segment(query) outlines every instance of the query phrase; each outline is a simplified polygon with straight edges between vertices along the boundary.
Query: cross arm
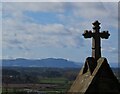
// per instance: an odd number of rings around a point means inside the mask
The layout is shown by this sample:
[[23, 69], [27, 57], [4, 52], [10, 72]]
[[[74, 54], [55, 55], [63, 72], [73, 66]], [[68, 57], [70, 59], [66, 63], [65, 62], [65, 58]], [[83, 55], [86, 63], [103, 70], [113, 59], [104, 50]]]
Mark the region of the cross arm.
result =
[[110, 35], [108, 31], [104, 31], [100, 33], [100, 37], [103, 38], [108, 39]]
[[81, 34], [85, 37], [83, 38], [89, 38], [93, 37], [93, 35], [92, 31], [85, 30], [83, 34]]

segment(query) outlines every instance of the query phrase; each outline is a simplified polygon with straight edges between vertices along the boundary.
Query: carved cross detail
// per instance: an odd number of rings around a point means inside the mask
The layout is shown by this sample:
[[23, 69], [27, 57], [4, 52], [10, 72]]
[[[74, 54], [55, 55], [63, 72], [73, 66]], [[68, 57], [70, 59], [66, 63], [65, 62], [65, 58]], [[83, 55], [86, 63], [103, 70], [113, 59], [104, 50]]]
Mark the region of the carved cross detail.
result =
[[93, 24], [92, 22], [93, 26], [93, 32], [91, 31], [85, 30], [83, 34], [84, 38], [91, 38], [92, 36], [92, 57], [96, 59], [94, 60], [98, 60], [101, 56], [101, 43], [100, 38], [108, 39], [108, 38], [110, 35], [108, 31], [99, 32], [100, 26], [99, 27], [100, 23], [97, 21], [96, 20]]

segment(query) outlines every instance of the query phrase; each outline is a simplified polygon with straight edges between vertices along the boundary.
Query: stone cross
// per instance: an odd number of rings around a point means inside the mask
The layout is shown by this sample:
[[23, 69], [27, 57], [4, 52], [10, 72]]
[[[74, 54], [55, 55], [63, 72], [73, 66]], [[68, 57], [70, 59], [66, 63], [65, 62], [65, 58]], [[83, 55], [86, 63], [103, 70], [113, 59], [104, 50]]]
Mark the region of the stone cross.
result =
[[94, 60], [98, 60], [101, 56], [101, 43], [100, 38], [109, 39], [107, 38], [111, 35], [108, 33], [108, 31], [99, 32], [100, 26], [99, 27], [100, 23], [97, 21], [96, 20], [93, 24], [92, 22], [93, 26], [93, 32], [91, 31], [85, 30], [83, 34], [84, 38], [91, 38], [92, 36], [92, 57], [96, 59]]

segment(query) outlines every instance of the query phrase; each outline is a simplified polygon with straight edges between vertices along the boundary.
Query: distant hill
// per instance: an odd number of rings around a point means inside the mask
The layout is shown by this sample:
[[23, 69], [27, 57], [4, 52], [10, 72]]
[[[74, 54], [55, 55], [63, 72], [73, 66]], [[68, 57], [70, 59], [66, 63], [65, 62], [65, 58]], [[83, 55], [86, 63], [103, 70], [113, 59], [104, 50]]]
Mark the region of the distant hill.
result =
[[14, 66], [18, 67], [16, 66], [21, 67], [46, 67], [61, 68], [78, 68], [82, 67], [82, 63], [78, 63], [64, 59], [57, 59], [53, 58], [41, 59], [33, 60], [27, 59], [20, 58], [16, 59], [3, 59], [2, 62], [2, 66], [5, 67], [16, 67]]

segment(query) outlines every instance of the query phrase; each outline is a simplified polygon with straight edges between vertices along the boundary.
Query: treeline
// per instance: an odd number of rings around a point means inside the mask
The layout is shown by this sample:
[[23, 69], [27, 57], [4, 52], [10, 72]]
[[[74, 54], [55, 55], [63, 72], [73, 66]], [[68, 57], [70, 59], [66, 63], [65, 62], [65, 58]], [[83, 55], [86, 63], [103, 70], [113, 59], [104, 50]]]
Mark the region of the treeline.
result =
[[35, 68], [35, 67], [30, 68], [26, 67], [28, 68], [12, 67], [4, 67], [2, 70], [2, 78], [3, 76], [2, 81], [4, 83], [18, 83], [16, 84], [23, 83], [39, 83], [40, 79], [49, 78], [65, 78], [69, 80], [75, 80], [76, 77], [80, 70], [81, 69], [75, 68], [66, 68], [68, 69], [64, 68], [37, 68], [39, 67]]
[[[40, 79], [49, 78], [64, 78], [68, 80], [68, 81], [72, 81], [75, 80], [75, 79], [78, 74], [80, 70], [80, 68], [42, 68], [38, 67], [40, 68], [36, 67], [23, 67], [25, 68], [21, 67], [3, 67], [2, 72], [2, 82], [5, 83], [18, 83], [16, 84], [23, 83], [40, 83]], [[116, 75], [119, 80], [120, 80], [120, 72], [118, 68], [113, 68], [113, 71], [115, 75]]]

